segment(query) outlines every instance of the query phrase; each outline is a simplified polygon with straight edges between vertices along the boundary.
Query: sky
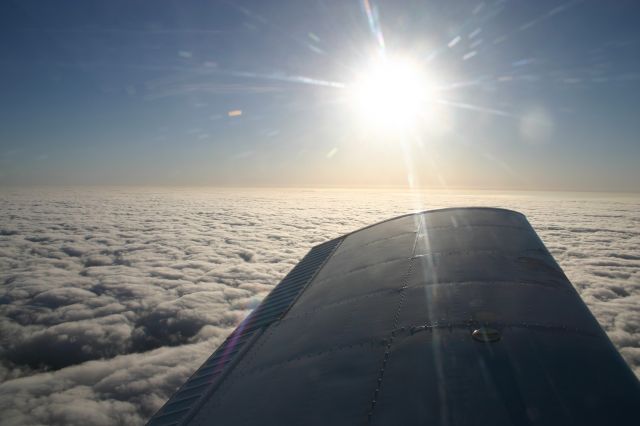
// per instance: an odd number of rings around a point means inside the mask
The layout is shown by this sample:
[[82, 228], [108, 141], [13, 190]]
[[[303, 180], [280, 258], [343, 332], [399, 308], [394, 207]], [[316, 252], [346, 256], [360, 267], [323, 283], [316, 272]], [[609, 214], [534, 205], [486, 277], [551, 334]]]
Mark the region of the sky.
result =
[[[636, 1], [386, 1], [91, 1], [9, 1], [0, 5], [0, 185], [198, 185], [231, 186], [395, 186], [415, 188], [466, 188], [605, 191], [640, 191], [640, 120], [636, 119], [640, 105], [640, 27], [636, 24], [640, 6]], [[382, 84], [366, 85], [364, 107], [353, 92], [383, 63], [411, 63], [411, 79], [396, 73]], [[388, 126], [389, 115], [403, 115], [403, 126]], [[404, 108], [420, 99], [418, 109], [407, 112]]]

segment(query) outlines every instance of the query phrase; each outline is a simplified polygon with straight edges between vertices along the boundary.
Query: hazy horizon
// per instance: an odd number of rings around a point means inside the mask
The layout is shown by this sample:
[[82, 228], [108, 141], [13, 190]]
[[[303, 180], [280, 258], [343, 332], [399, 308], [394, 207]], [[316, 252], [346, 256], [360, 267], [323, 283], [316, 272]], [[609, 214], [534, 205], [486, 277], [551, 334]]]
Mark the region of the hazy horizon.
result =
[[432, 193], [436, 194], [457, 193], [511, 194], [520, 193], [546, 195], [557, 194], [578, 195], [582, 194], [587, 197], [614, 197], [618, 195], [624, 197], [633, 197], [640, 196], [640, 191], [630, 190], [626, 191], [575, 189], [541, 189], [507, 188], [441, 187], [432, 187], [410, 188], [405, 185], [391, 186], [367, 186], [363, 185], [355, 186], [337, 185], [333, 186], [305, 185], [292, 186], [254, 185], [202, 185], [170, 184], [162, 185], [124, 184], [120, 185], [114, 184], [90, 184], [82, 185], [78, 184], [68, 185], [53, 183], [55, 184], [17, 184], [0, 186], [0, 191], [33, 190], [87, 190], [91, 189], [102, 190], [124, 190], [139, 191], [151, 190], [198, 191], [216, 190], [233, 191], [268, 191], [272, 190], [293, 191], [299, 190], [320, 191], [367, 191], [423, 193]]

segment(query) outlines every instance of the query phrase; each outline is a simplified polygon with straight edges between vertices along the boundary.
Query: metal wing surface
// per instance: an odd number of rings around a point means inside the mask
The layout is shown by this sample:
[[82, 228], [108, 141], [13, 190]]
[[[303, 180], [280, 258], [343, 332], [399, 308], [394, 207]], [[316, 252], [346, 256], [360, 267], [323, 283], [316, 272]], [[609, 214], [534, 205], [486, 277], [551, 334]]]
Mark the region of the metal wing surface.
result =
[[412, 214], [381, 222], [314, 247], [284, 279], [149, 421], [150, 425], [568, 425], [640, 425], [640, 384], [523, 215], [503, 209], [475, 208], [453, 208]]

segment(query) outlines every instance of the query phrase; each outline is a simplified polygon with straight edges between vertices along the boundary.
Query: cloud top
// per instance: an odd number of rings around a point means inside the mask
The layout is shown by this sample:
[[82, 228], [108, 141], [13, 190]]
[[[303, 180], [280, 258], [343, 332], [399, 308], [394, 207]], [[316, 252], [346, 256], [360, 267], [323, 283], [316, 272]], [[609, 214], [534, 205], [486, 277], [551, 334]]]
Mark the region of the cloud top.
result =
[[636, 374], [640, 372], [640, 198], [586, 197], [573, 194], [556, 195], [435, 192], [312, 190], [143, 190], [32, 190], [0, 192], [0, 357], [0, 410], [4, 414], [0, 424], [115, 424], [142, 425], [313, 245], [375, 222], [412, 211], [444, 207], [477, 205], [509, 208], [524, 212]]

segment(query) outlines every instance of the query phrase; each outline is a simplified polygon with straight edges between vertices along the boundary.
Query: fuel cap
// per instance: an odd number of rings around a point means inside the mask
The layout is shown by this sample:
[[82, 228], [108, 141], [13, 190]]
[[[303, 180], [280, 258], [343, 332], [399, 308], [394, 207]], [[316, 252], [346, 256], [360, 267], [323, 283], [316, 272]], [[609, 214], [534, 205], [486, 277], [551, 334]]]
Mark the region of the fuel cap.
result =
[[484, 327], [476, 329], [472, 332], [472, 336], [474, 340], [481, 342], [487, 343], [494, 342], [500, 340], [501, 336], [500, 332], [494, 328]]

